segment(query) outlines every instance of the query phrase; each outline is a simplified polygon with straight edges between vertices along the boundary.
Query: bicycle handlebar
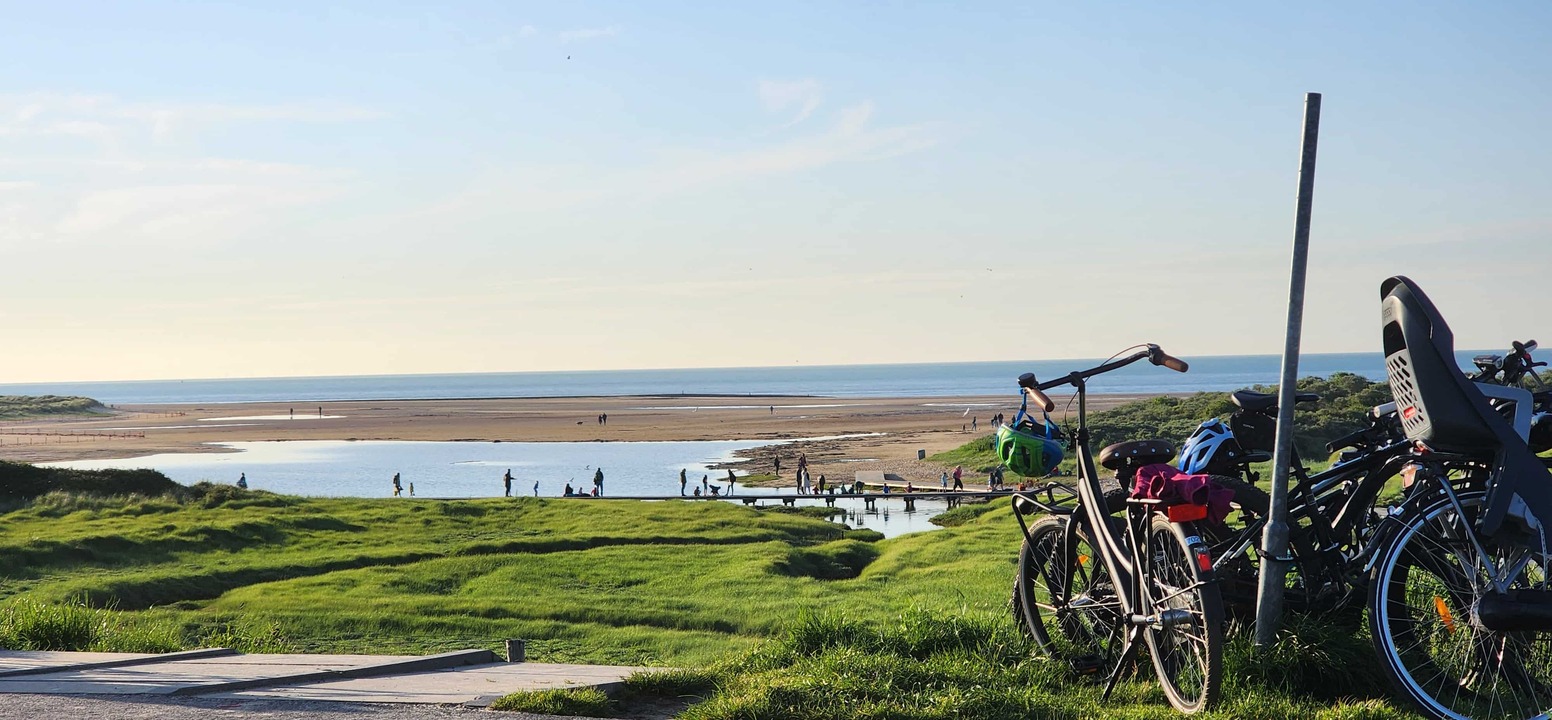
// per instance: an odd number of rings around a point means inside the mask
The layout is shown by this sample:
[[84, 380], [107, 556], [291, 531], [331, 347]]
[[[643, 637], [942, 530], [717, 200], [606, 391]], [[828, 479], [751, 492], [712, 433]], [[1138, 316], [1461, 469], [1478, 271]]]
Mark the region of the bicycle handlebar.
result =
[[1184, 361], [1167, 354], [1158, 345], [1148, 344], [1145, 349], [1123, 359], [1110, 361], [1088, 370], [1072, 372], [1062, 377], [1040, 383], [1032, 372], [1020, 375], [1018, 383], [1028, 398], [1034, 401], [1037, 406], [1049, 413], [1054, 407], [1054, 403], [1044, 394], [1043, 390], [1063, 385], [1079, 386], [1085, 379], [1120, 368], [1145, 358], [1156, 365], [1161, 365], [1177, 372], [1186, 372], [1190, 366]]

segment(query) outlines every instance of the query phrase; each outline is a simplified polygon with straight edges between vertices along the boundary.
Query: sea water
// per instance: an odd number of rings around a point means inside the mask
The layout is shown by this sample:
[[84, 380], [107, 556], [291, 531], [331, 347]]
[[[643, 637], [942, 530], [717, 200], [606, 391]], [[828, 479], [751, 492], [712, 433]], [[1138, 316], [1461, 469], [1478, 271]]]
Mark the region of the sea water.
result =
[[[0, 384], [0, 394], [88, 396], [109, 404], [158, 404], [272, 402], [304, 404], [321, 401], [527, 397], [722, 395], [731, 396], [815, 396], [833, 398], [888, 397], [926, 397], [1015, 394], [1018, 375], [1030, 371], [1044, 379], [1095, 366], [1099, 359], [1000, 362], [693, 369], [308, 377]], [[1279, 356], [1190, 356], [1191, 371], [1182, 375], [1142, 362], [1093, 380], [1091, 390], [1102, 393], [1141, 394], [1228, 390], [1276, 382], [1280, 374]], [[1386, 378], [1382, 356], [1376, 353], [1304, 354], [1300, 361], [1300, 376], [1351, 372], [1377, 381]], [[1457, 354], [1465, 368], [1474, 352], [1465, 351]]]
[[[513, 496], [534, 496], [537, 481], [539, 496], [558, 497], [568, 483], [578, 491], [591, 491], [595, 470], [603, 469], [603, 496], [679, 496], [679, 470], [684, 469], [690, 482], [685, 493], [699, 487], [703, 476], [727, 493], [726, 470], [712, 470], [709, 466], [731, 460], [738, 451], [774, 443], [768, 441], [615, 442], [265, 441], [218, 444], [229, 453], [169, 453], [126, 459], [103, 459], [42, 463], [47, 466], [83, 469], [152, 468], [185, 485], [203, 481], [231, 484], [244, 474], [250, 488], [292, 495], [339, 497], [392, 497], [392, 477], [398, 472], [406, 497], [412, 483], [417, 497], [438, 498], [500, 497], [504, 492], [502, 477], [509, 469], [513, 476]], [[890, 536], [936, 528], [927, 520], [947, 507], [942, 501], [920, 501], [916, 512], [906, 513], [900, 500], [879, 502], [876, 512], [868, 512], [859, 498], [840, 498], [836, 505], [847, 512], [846, 524], [874, 529]], [[793, 489], [748, 488], [736, 486], [733, 501], [741, 494], [795, 494]], [[802, 500], [802, 504], [823, 504], [816, 498]]]

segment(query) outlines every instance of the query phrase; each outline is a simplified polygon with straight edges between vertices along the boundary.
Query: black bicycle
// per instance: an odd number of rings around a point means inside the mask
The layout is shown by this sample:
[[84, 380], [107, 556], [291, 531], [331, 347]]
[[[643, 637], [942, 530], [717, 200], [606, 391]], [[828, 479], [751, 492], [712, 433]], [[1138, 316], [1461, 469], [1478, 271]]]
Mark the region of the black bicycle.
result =
[[[1198, 524], [1207, 514], [1207, 507], [1183, 500], [1118, 497], [1119, 487], [1100, 478], [1089, 444], [1086, 408], [1087, 379], [1143, 360], [1185, 373], [1188, 365], [1150, 344], [1134, 354], [1042, 383], [1027, 373], [1018, 382], [1026, 397], [1048, 413], [1054, 406], [1043, 391], [1068, 384], [1075, 388], [1079, 422], [1069, 438], [1077, 460], [1076, 490], [1058, 483], [1014, 496], [1020, 511], [1015, 513], [1024, 536], [1017, 585], [1041, 588], [1039, 592], [1016, 593], [1016, 610], [1042, 647], [1066, 656], [1082, 669], [1105, 673], [1105, 697], [1131, 667], [1142, 644], [1146, 645], [1157, 676], [1172, 706], [1185, 713], [1199, 712], [1216, 701], [1221, 682], [1223, 646], [1223, 607], [1211, 569], [1212, 559]], [[1132, 446], [1126, 466], [1139, 467], [1139, 460], [1163, 451], [1144, 444]], [[1031, 525], [1024, 521], [1029, 507], [1055, 514]], [[1100, 460], [1110, 468], [1118, 456], [1113, 451]], [[1122, 504], [1124, 512], [1112, 515], [1111, 502]]]

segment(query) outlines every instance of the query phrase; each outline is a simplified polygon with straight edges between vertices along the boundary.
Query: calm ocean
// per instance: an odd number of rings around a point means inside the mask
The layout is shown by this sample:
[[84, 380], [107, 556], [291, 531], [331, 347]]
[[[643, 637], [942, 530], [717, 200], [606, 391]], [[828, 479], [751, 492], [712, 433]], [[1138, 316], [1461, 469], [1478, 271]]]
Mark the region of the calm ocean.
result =
[[[0, 384], [0, 394], [88, 396], [108, 404], [149, 404], [523, 397], [711, 395], [743, 396], [916, 397], [1015, 394], [1017, 375], [1029, 371], [1044, 379], [1095, 365], [1097, 360], [1046, 360], [1042, 361], [695, 369], [397, 375]], [[1184, 375], [1140, 363], [1092, 382], [1094, 392], [1130, 394], [1230, 390], [1277, 381], [1281, 361], [1276, 355], [1187, 357], [1192, 370]], [[1300, 376], [1326, 376], [1343, 370], [1381, 381], [1385, 376], [1382, 357], [1377, 353], [1306, 354], [1300, 360]], [[1465, 367], [1476, 351], [1464, 351], [1457, 356]]]

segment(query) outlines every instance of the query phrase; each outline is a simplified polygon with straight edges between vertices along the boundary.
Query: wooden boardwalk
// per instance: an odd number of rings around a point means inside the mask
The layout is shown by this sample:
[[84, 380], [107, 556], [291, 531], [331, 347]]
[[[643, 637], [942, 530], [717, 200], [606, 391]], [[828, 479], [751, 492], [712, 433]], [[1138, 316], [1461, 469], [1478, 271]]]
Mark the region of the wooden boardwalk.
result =
[[805, 494], [745, 493], [726, 495], [628, 495], [624, 496], [606, 495], [596, 497], [589, 495], [559, 496], [558, 499], [664, 501], [677, 500], [700, 501], [738, 501], [748, 505], [755, 505], [762, 501], [779, 501], [784, 505], [793, 506], [799, 501], [819, 501], [832, 508], [840, 500], [861, 500], [869, 509], [880, 501], [902, 501], [907, 509], [913, 509], [917, 500], [938, 500], [947, 501], [950, 507], [955, 507], [967, 500], [978, 501], [1015, 495], [1012, 491], [916, 491], [912, 492], [880, 492]]

